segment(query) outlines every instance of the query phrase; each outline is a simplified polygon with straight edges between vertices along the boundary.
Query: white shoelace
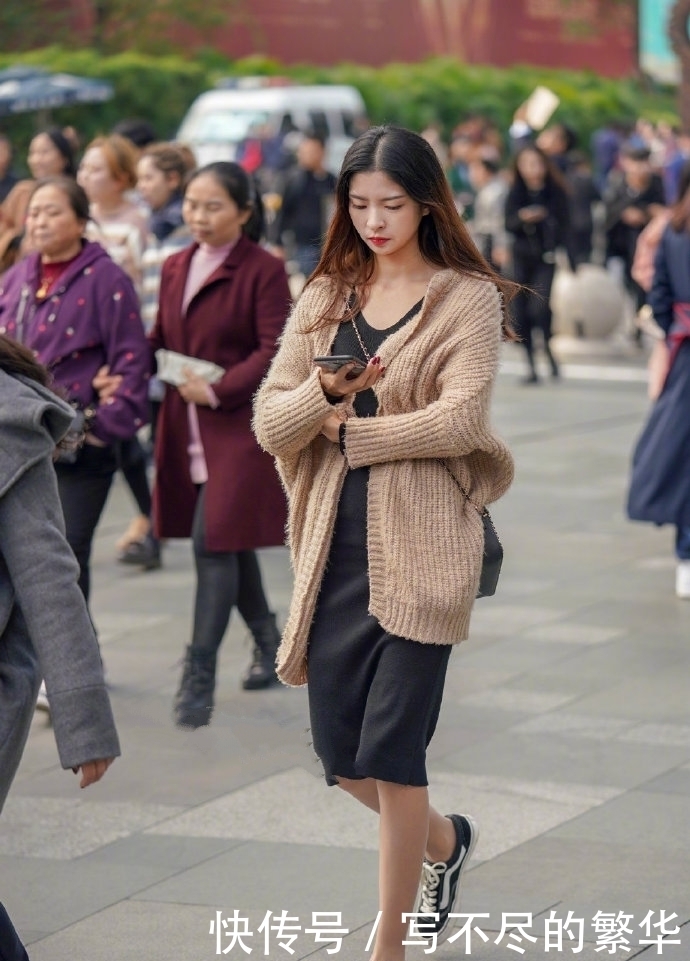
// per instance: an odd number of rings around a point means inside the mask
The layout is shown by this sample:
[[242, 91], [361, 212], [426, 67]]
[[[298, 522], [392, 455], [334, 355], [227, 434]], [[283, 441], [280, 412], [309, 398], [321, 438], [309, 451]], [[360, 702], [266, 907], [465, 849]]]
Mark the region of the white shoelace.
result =
[[447, 868], [447, 864], [443, 862], [432, 863], [424, 859], [423, 866], [423, 876], [421, 896], [420, 901], [419, 912], [423, 914], [436, 914], [438, 909], [437, 905], [439, 889], [441, 882], [441, 878]]

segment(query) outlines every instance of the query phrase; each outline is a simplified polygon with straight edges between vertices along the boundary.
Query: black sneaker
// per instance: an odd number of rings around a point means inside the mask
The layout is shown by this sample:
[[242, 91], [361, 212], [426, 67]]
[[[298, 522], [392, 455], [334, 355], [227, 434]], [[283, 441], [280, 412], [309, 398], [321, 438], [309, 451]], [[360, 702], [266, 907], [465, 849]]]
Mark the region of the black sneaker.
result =
[[162, 567], [160, 542], [149, 533], [142, 540], [129, 543], [118, 557], [118, 561], [123, 564], [142, 567], [146, 571], [155, 570]]
[[421, 926], [419, 933], [430, 938], [434, 934], [438, 937], [444, 932], [449, 923], [449, 915], [453, 912], [459, 896], [461, 875], [472, 854], [478, 838], [478, 828], [472, 819], [467, 816], [453, 814], [449, 816], [455, 828], [457, 840], [455, 849], [449, 861], [433, 863], [425, 859], [423, 863], [421, 896], [417, 912], [424, 917], [417, 918], [417, 924]]

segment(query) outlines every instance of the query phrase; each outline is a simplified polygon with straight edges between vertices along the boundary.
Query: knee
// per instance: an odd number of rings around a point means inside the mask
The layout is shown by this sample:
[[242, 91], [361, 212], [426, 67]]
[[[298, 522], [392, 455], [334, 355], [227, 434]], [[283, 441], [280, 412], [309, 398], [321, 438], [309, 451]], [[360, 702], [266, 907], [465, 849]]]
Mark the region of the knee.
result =
[[362, 781], [358, 780], [335, 776], [338, 787], [350, 794], [353, 795], [357, 793], [357, 788], [361, 787]]

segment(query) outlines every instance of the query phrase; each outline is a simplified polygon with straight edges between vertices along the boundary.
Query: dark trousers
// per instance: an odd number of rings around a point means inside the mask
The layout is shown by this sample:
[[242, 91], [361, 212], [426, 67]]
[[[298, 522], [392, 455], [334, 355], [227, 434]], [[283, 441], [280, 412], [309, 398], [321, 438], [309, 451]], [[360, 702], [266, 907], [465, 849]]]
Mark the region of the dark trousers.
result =
[[2, 903], [0, 903], [0, 961], [29, 961], [28, 955], [22, 944], [12, 923]]
[[205, 540], [204, 508], [205, 490], [203, 486], [199, 489], [193, 524], [192, 539], [197, 578], [192, 641], [192, 648], [216, 655], [228, 626], [233, 607], [237, 608], [250, 629], [266, 621], [271, 614], [264, 591], [258, 559], [254, 550], [235, 552], [216, 552], [207, 550]]
[[514, 280], [520, 285], [530, 289], [519, 291], [513, 303], [513, 322], [515, 330], [527, 351], [531, 355], [533, 344], [533, 331], [536, 329], [542, 332], [545, 345], [550, 340], [552, 331], [552, 314], [550, 304], [550, 298], [555, 272], [555, 264], [537, 260], [516, 258], [514, 265]]
[[146, 452], [136, 437], [114, 444], [119, 467], [134, 498], [140, 514], [150, 518], [152, 506], [152, 498], [148, 480]]
[[117, 461], [114, 449], [110, 446], [101, 448], [84, 443], [74, 464], [56, 463], [59, 494], [65, 519], [67, 540], [77, 559], [80, 569], [79, 586], [88, 603], [90, 589], [90, 559], [94, 534], [106, 502], [117, 466]]

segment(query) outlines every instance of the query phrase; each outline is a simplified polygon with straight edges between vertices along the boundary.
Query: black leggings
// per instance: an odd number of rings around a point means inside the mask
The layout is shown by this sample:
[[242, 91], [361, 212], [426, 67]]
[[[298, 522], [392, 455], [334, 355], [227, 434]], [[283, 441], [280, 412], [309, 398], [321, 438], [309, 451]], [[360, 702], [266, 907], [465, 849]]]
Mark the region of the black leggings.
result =
[[204, 510], [205, 489], [202, 485], [199, 491], [193, 522], [192, 537], [197, 579], [192, 640], [192, 648], [212, 654], [217, 653], [228, 625], [233, 607], [235, 606], [251, 631], [253, 625], [259, 625], [271, 615], [264, 591], [257, 555], [253, 550], [234, 552], [215, 552], [206, 550], [205, 541]]
[[74, 464], [56, 463], [59, 494], [65, 520], [67, 540], [77, 559], [80, 569], [79, 586], [88, 603], [90, 588], [90, 559], [94, 534], [106, 502], [117, 466], [115, 451], [112, 446], [100, 447], [84, 443]]
[[514, 264], [514, 280], [519, 284], [530, 289], [520, 291], [513, 302], [513, 324], [516, 333], [521, 340], [524, 348], [531, 355], [533, 347], [533, 329], [541, 330], [545, 346], [552, 336], [552, 314], [550, 304], [550, 298], [556, 265], [538, 260], [531, 260], [516, 258]]
[[147, 465], [146, 454], [138, 439], [135, 437], [126, 441], [122, 441], [115, 445], [118, 467], [121, 471], [131, 491], [137, 505], [140, 514], [150, 518], [152, 501], [147, 472]]

